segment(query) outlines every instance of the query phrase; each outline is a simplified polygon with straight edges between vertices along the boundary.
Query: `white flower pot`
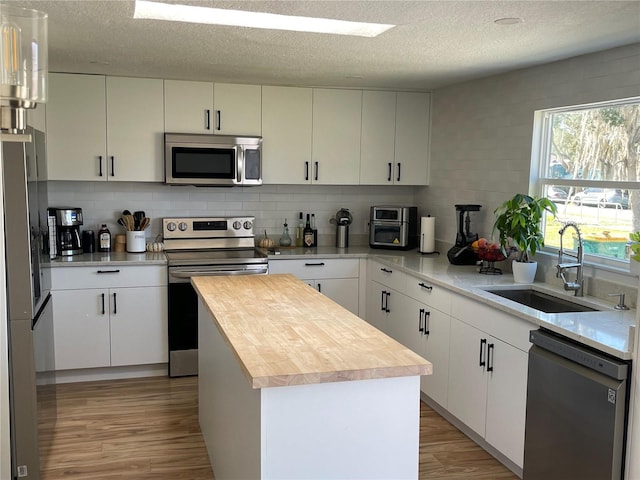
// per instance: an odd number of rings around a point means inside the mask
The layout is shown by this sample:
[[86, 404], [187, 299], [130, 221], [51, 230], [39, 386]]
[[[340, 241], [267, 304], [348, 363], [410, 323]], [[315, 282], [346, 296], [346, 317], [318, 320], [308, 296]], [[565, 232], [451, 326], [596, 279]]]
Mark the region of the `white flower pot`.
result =
[[512, 270], [515, 283], [533, 283], [537, 269], [537, 262], [530, 262], [526, 263], [513, 260], [512, 263]]

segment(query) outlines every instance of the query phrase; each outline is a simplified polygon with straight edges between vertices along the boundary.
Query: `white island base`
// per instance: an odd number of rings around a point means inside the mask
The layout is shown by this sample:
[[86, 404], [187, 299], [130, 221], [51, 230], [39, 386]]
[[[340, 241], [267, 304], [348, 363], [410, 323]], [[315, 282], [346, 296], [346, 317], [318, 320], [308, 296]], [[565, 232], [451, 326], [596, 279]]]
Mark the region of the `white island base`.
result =
[[237, 479], [418, 479], [420, 376], [410, 376], [258, 388], [252, 388], [231, 349], [219, 331], [210, 314], [199, 298], [199, 414], [200, 424], [216, 480]]

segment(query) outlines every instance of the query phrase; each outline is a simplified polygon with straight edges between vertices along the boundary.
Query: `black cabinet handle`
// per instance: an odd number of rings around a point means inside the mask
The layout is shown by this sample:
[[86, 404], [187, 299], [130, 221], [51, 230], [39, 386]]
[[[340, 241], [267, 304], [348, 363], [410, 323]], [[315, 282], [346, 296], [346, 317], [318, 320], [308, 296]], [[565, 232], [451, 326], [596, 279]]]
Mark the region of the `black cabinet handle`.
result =
[[384, 304], [384, 301], [386, 297], [386, 294], [387, 292], [383, 290], [382, 292], [381, 290], [381, 311], [386, 311], [386, 308]]
[[397, 165], [398, 169], [397, 167], [398, 172], [397, 181], [399, 182], [401, 178], [401, 163], [398, 163]]
[[210, 111], [209, 109], [205, 109], [205, 130], [209, 130], [211, 129], [210, 120]]
[[102, 156], [98, 156], [99, 164], [99, 176], [102, 177], [103, 175]]
[[309, 162], [307, 161], [305, 161], [305, 180], [308, 181], [309, 179]]
[[391, 182], [392, 180], [392, 164], [390, 161], [388, 164], [388, 182]]
[[419, 286], [429, 291], [430, 291], [434, 288], [433, 287], [425, 284], [426, 283], [421, 282], [417, 284], [419, 285]]
[[493, 360], [494, 344], [492, 343], [488, 345], [488, 352], [487, 357], [488, 355], [487, 368], [487, 372], [491, 372], [494, 370], [493, 365]]
[[220, 131], [221, 129], [221, 110], [216, 110], [216, 130]]
[[102, 306], [102, 315], [106, 314], [105, 313], [105, 294], [103, 293], [101, 294]]
[[429, 335], [430, 333], [429, 325], [430, 315], [430, 311], [425, 311], [424, 316], [424, 335]]
[[487, 342], [486, 339], [481, 339], [480, 342], [480, 349], [479, 366], [483, 368], [486, 364], [485, 357], [485, 347]]
[[317, 285], [317, 289], [319, 293], [322, 293], [321, 286], [321, 285], [319, 282]]
[[116, 270], [97, 270], [97, 274], [105, 274], [118, 273], [121, 271], [118, 269], [114, 269]]
[[317, 162], [314, 162], [315, 169], [314, 180], [317, 181], [318, 181], [319, 175], [319, 162], [315, 161]]
[[114, 291], [113, 296], [113, 307], [114, 305], [113, 313], [116, 314], [117, 314], [117, 302], [116, 295], [117, 295]]
[[419, 332], [424, 332], [423, 322], [425, 309], [420, 309], [419, 312]]
[[393, 271], [386, 268], [380, 268], [381, 271], [387, 273], [392, 273]]
[[115, 161], [114, 156], [110, 156], [111, 164], [111, 176], [114, 177], [115, 175]]
[[324, 262], [320, 262], [318, 263], [305, 263], [305, 266], [309, 266], [313, 267], [314, 266], [325, 266], [325, 264]]
[[388, 313], [390, 312], [389, 305], [389, 298], [391, 293], [390, 292], [386, 292], [386, 299], [385, 312]]

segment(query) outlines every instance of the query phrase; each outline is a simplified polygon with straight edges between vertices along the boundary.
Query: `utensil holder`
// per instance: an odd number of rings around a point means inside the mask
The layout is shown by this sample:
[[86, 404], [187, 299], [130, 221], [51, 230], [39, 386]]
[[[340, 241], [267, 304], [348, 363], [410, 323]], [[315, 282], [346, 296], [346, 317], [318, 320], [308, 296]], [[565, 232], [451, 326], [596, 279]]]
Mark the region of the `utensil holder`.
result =
[[144, 231], [126, 231], [126, 248], [127, 252], [132, 253], [141, 253], [145, 252], [146, 248], [146, 239]]

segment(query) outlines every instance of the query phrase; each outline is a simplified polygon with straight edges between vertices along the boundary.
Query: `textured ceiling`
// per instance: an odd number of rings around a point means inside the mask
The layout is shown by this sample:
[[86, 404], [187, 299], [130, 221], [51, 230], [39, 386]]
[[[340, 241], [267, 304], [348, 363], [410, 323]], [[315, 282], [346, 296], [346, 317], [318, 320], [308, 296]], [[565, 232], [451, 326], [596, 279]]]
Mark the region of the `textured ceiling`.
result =
[[[275, 13], [396, 24], [394, 28], [376, 38], [361, 38], [332, 35], [264, 30], [149, 20], [133, 20], [134, 2], [121, 0], [43, 0], [6, 2], [44, 11], [49, 14], [49, 71], [73, 72], [241, 83], [410, 89], [430, 89], [496, 73], [539, 64], [640, 41], [640, 1], [416, 1], [356, 0], [200, 1], [166, 2], [270, 12]], [[495, 25], [494, 19], [519, 16], [524, 22], [514, 25]]]

